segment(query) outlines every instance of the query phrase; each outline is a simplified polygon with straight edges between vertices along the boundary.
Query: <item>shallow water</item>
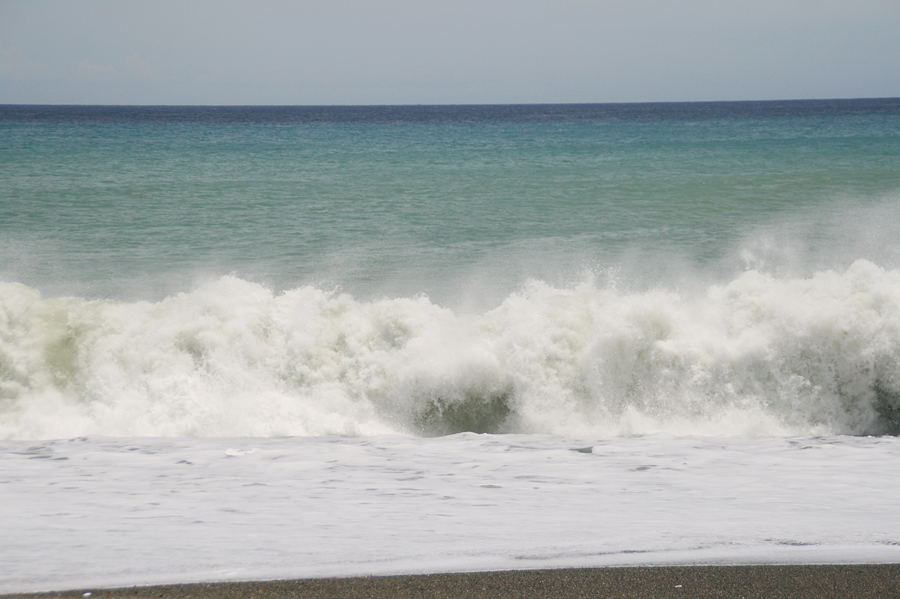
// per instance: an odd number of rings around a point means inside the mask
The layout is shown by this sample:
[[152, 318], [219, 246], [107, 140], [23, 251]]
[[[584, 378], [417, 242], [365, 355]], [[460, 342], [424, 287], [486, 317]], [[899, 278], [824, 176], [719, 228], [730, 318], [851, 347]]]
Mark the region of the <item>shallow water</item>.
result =
[[900, 441], [893, 437], [766, 438], [641, 436], [631, 437], [565, 437], [541, 435], [479, 435], [469, 433], [430, 439], [385, 436], [352, 438], [330, 437], [191, 439], [91, 437], [64, 441], [7, 441], [0, 444], [4, 502], [6, 539], [0, 552], [0, 592], [154, 583], [552, 567], [653, 564], [814, 563], [895, 562], [900, 558], [900, 529], [895, 518]]

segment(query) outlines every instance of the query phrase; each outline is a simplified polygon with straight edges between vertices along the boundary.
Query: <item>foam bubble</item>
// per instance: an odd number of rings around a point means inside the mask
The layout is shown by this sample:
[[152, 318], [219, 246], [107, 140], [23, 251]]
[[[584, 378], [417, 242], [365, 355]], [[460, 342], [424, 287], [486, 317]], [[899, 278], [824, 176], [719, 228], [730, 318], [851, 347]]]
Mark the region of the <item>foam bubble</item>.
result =
[[843, 272], [824, 271], [807, 278], [781, 278], [749, 270], [727, 283], [690, 296], [663, 291], [625, 293], [588, 282], [562, 290], [535, 280], [491, 310], [473, 314], [458, 314], [421, 296], [364, 302], [309, 286], [278, 293], [235, 277], [226, 277], [154, 304], [41, 297], [37, 290], [15, 283], [0, 284], [0, 435], [4, 438], [52, 438], [94, 434], [118, 436], [363, 435], [390, 433], [430, 435], [464, 431], [615, 435], [641, 433], [786, 435], [801, 434], [897, 434], [900, 422], [900, 274], [860, 260]]

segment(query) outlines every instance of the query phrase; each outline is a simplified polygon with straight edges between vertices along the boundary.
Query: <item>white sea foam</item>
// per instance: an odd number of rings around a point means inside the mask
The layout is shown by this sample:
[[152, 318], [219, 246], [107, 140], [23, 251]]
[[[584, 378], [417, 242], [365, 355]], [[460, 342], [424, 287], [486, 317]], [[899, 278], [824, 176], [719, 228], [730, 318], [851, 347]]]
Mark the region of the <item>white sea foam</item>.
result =
[[844, 272], [825, 271], [803, 279], [780, 279], [751, 270], [695, 296], [663, 291], [624, 293], [586, 283], [564, 290], [533, 281], [490, 311], [461, 315], [419, 296], [366, 302], [308, 286], [277, 294], [256, 284], [229, 276], [155, 304], [41, 297], [36, 290], [12, 282], [0, 285], [0, 433], [3, 438], [60, 438], [81, 435], [146, 436], [191, 436], [366, 435], [388, 433], [431, 435], [463, 431], [617, 435], [639, 433], [787, 435], [896, 433], [900, 416], [900, 273], [860, 260]]
[[0, 498], [7, 513], [0, 553], [0, 593], [160, 583], [527, 568], [653, 564], [816, 563], [891, 563], [900, 560], [900, 522], [896, 517], [900, 438], [761, 438], [675, 437], [664, 435], [571, 438], [540, 435], [478, 435], [467, 433], [437, 438], [367, 437], [241, 438], [237, 439], [81, 438], [62, 441], [0, 441]]

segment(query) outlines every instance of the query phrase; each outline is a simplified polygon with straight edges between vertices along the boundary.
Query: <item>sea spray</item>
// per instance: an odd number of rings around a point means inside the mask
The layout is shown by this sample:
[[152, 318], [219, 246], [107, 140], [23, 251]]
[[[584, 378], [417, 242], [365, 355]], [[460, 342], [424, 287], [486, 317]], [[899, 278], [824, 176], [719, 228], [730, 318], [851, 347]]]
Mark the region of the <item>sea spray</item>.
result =
[[825, 271], [808, 278], [785, 279], [750, 270], [692, 296], [661, 290], [628, 294], [588, 282], [564, 290], [533, 280], [492, 310], [474, 314], [455, 313], [422, 296], [366, 302], [310, 286], [279, 293], [235, 277], [223, 278], [154, 304], [44, 297], [22, 284], [0, 284], [0, 430], [3, 438], [51, 438], [84, 435], [143, 436], [191, 436], [366, 435], [384, 433], [436, 435], [465, 431], [619, 435], [643, 433], [784, 435], [897, 433], [900, 400], [900, 274], [860, 259], [844, 272]]

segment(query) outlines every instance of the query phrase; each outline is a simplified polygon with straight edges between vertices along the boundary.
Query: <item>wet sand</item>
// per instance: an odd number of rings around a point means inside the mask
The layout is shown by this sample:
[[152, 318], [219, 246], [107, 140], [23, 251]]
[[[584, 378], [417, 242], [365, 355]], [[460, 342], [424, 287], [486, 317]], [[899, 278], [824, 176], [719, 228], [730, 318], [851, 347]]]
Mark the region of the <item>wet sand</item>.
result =
[[294, 598], [298, 599], [353, 598], [383, 599], [398, 598], [537, 598], [568, 599], [591, 598], [640, 598], [645, 599], [699, 597], [728, 598], [839, 598], [843, 599], [900, 598], [900, 564], [883, 565], [845, 565], [625, 567], [610, 568], [534, 570], [448, 574], [414, 575], [172, 585], [105, 589], [75, 589], [63, 592], [5, 595], [1, 597], [81, 598], [87, 596], [93, 598], [172, 598], [183, 599]]

